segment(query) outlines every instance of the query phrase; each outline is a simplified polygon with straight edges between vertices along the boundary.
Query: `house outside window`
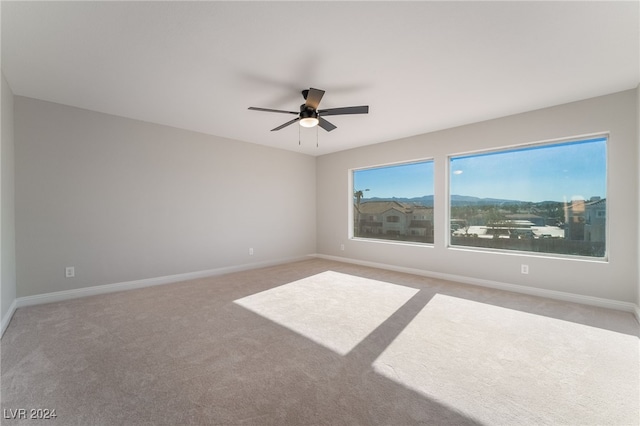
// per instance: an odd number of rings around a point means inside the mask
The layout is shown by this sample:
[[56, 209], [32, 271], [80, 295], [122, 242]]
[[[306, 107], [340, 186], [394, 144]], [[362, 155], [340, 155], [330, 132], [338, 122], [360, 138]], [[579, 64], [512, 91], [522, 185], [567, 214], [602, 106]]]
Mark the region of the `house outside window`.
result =
[[352, 170], [353, 184], [353, 238], [366, 239], [389, 240], [412, 243], [433, 243], [434, 226], [433, 221], [433, 160], [422, 160], [408, 163], [395, 164], [356, 170]]

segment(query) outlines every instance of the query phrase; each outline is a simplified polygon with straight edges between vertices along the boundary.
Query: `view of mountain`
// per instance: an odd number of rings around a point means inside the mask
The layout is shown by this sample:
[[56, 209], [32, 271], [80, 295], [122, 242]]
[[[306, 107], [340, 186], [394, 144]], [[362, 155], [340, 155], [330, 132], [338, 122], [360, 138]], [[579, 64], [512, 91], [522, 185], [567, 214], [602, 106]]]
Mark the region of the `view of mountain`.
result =
[[[523, 201], [489, 198], [480, 198], [471, 196], [457, 195], [451, 195], [451, 202], [452, 206], [459, 206], [474, 205], [478, 206], [491, 205], [506, 205], [521, 204]], [[422, 205], [428, 207], [433, 207], [433, 203], [434, 195], [426, 195], [421, 197], [405, 198], [400, 197], [382, 198], [377, 197], [369, 198], [363, 198], [360, 203], [365, 203], [371, 201], [394, 201], [398, 202]]]

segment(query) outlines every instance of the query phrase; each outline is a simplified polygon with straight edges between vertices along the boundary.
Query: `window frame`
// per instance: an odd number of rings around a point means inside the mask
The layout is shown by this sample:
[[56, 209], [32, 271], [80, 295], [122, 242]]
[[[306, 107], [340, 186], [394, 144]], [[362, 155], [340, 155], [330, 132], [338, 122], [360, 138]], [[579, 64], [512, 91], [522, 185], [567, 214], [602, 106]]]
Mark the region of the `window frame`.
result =
[[[609, 132], [598, 132], [589, 134], [514, 144], [497, 147], [446, 154], [445, 175], [445, 209], [444, 213], [445, 227], [445, 248], [449, 250], [486, 253], [532, 257], [553, 258], [568, 260], [576, 260], [600, 263], [608, 263], [610, 258], [610, 247], [609, 243], [610, 231], [610, 193], [609, 188], [610, 182], [609, 175], [610, 143], [611, 137]], [[605, 248], [603, 257], [568, 254], [492, 248], [472, 246], [453, 245], [451, 241], [452, 237], [451, 232], [447, 231], [451, 225], [451, 179], [452, 175], [451, 160], [456, 158], [486, 155], [511, 151], [529, 149], [557, 145], [568, 144], [573, 142], [578, 143], [592, 139], [601, 139], [605, 139], [605, 198], [607, 202], [607, 207], [605, 213]]]
[[[435, 201], [436, 183], [436, 162], [434, 157], [425, 157], [423, 158], [398, 161], [360, 167], [348, 168], [348, 220], [347, 239], [354, 241], [361, 241], [373, 243], [380, 243], [394, 245], [407, 245], [419, 247], [428, 247], [433, 248], [435, 244], [435, 230], [436, 226], [435, 219], [436, 199]], [[353, 200], [355, 191], [354, 184], [354, 173], [360, 171], [415, 164], [431, 162], [433, 169], [433, 173], [432, 177], [433, 183], [433, 194], [434, 199], [432, 208], [434, 212], [433, 226], [434, 230], [434, 242], [423, 242], [396, 240], [377, 238], [355, 236], [355, 208]], [[374, 215], [382, 220], [384, 219], [384, 215]]]

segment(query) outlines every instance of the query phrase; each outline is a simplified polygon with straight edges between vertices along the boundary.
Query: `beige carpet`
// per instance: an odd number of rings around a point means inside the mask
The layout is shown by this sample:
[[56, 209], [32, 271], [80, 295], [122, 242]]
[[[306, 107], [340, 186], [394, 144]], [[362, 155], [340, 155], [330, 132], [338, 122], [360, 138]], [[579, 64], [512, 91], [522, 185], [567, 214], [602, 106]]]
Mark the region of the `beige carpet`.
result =
[[359, 425], [462, 424], [640, 425], [639, 326], [631, 314], [487, 289], [317, 259], [307, 261], [205, 279], [18, 309], [0, 344], [2, 424], [34, 424], [35, 420], [6, 420], [20, 409], [56, 409], [56, 418], [40, 424], [81, 425], [173, 425], [184, 424], [241, 425]]

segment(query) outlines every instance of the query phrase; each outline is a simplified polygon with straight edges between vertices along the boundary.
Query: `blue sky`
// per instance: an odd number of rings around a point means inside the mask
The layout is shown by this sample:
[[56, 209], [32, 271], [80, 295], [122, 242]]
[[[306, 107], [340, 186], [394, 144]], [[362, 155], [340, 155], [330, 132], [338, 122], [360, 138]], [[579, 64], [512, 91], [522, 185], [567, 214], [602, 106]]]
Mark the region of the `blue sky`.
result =
[[[598, 138], [584, 141], [553, 145], [531, 147], [504, 152], [456, 157], [451, 159], [450, 168], [450, 194], [527, 201], [563, 201], [578, 198], [588, 199], [593, 196], [606, 197], [606, 138]], [[365, 199], [375, 197], [416, 197], [433, 194], [433, 162], [428, 162], [418, 163], [355, 171], [354, 176], [354, 189], [369, 189], [364, 195]]]
[[434, 190], [433, 181], [433, 161], [425, 162], [405, 164], [372, 169], [361, 170], [354, 172], [354, 191], [370, 189], [364, 193], [364, 199], [378, 197], [384, 198], [391, 197], [408, 197], [406, 198], [419, 197], [425, 195], [433, 195]]

